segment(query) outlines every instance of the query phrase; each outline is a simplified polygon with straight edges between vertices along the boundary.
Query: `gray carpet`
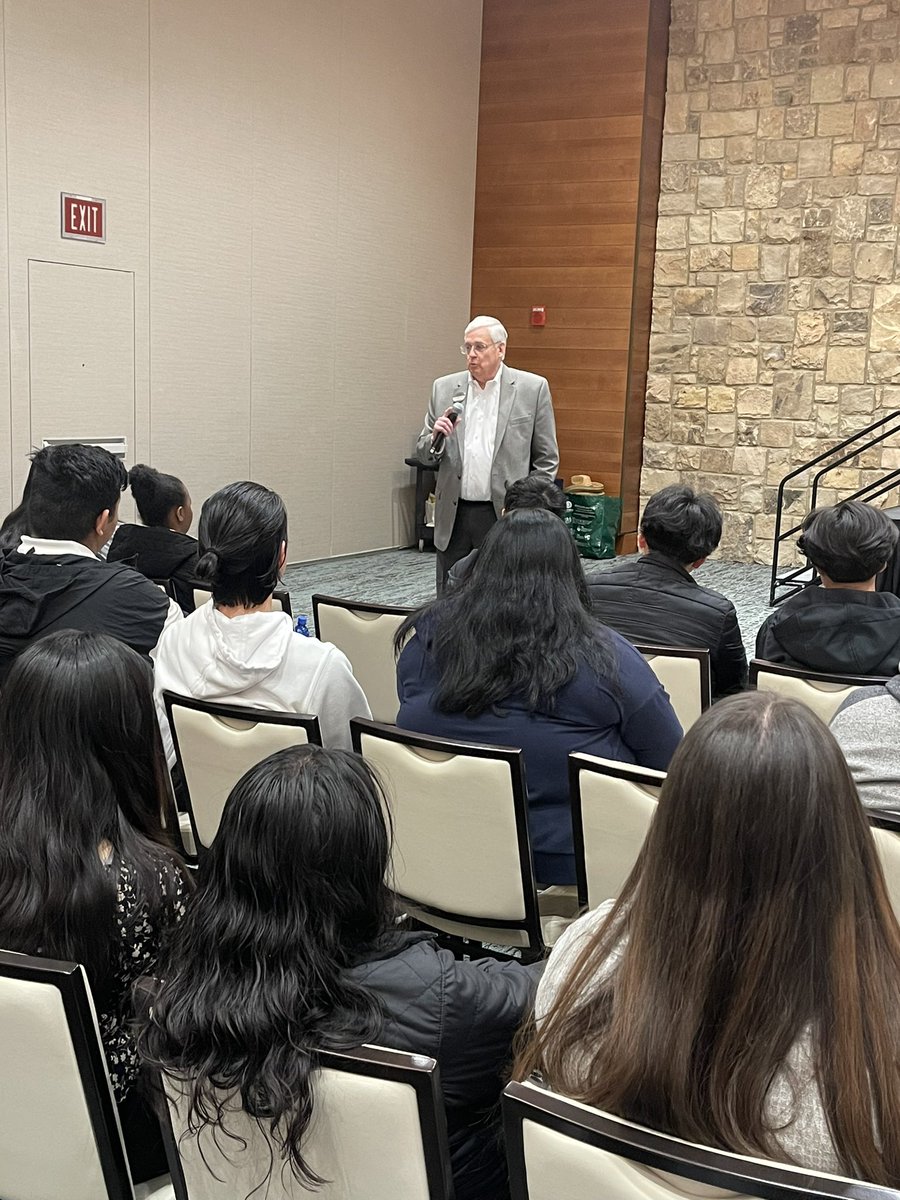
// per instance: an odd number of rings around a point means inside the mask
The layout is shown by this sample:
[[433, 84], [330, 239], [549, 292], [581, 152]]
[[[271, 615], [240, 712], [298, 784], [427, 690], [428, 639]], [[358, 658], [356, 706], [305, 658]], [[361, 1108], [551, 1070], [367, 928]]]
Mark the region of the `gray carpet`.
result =
[[[435, 586], [435, 561], [433, 552], [404, 549], [383, 551], [289, 566], [285, 574], [285, 585], [290, 590], [294, 614], [312, 614], [311, 595], [317, 593], [367, 602], [415, 607], [433, 599]], [[728, 596], [735, 605], [748, 656], [752, 657], [757, 629], [770, 611], [768, 605], [769, 567], [718, 561], [709, 561], [695, 573], [698, 582]], [[585, 561], [587, 575], [609, 569], [619, 560]]]

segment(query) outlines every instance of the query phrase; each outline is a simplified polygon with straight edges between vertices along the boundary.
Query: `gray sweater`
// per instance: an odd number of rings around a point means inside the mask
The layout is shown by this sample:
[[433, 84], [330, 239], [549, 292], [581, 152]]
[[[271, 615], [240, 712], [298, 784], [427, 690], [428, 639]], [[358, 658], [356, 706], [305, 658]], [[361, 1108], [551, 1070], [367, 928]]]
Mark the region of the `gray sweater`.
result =
[[830, 727], [845, 756], [864, 805], [872, 809], [900, 809], [900, 676], [896, 676], [886, 684], [860, 688], [850, 694], [832, 718]]

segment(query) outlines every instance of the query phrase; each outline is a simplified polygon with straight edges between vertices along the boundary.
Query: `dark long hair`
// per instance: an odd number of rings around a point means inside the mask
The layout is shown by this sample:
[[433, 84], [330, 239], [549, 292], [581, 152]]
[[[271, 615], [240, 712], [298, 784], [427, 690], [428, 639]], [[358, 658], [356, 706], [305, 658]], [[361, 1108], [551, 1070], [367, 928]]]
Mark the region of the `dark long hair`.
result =
[[0, 525], [0, 551], [17, 548], [23, 534], [28, 533], [28, 504], [31, 490], [34, 471], [34, 466], [32, 460], [25, 482], [20, 502], [14, 509], [9, 512]]
[[363, 760], [345, 751], [301, 745], [277, 752], [251, 769], [236, 784], [225, 805], [219, 831], [200, 869], [199, 886], [174, 937], [139, 1045], [145, 1059], [189, 1088], [188, 1128], [199, 1137], [206, 1128], [227, 1134], [226, 1106], [235, 1099], [266, 1130], [271, 1148], [304, 1184], [321, 1182], [303, 1156], [302, 1143], [313, 1113], [312, 1075], [319, 1050], [349, 1049], [374, 1036], [382, 1021], [376, 997], [343, 973], [380, 940], [390, 921], [390, 898], [384, 882], [390, 842], [380, 789]]
[[[589, 937], [536, 1036], [518, 1060], [517, 1077], [539, 1068], [551, 1085], [589, 1103], [683, 1138], [741, 1153], [786, 1159], [765, 1111], [768, 1090], [795, 1043], [809, 1032], [819, 1088], [831, 1137], [844, 1173], [881, 1184], [900, 1185], [900, 935], [864, 812], [840, 749], [827, 727], [805, 706], [774, 694], [753, 692], [719, 702], [693, 726], [675, 753], [644, 848], [609, 918]], [[623, 954], [615, 968], [599, 971], [617, 945]]]
[[606, 678], [615, 677], [615, 656], [606, 628], [592, 616], [584, 572], [571, 534], [557, 516], [545, 510], [523, 509], [508, 513], [491, 528], [466, 584], [408, 617], [396, 634], [395, 646], [398, 652], [413, 628], [429, 643], [441, 677], [435, 702], [440, 711], [476, 715], [516, 695], [530, 710], [552, 710], [558, 692], [584, 664]]
[[242, 481], [225, 486], [205, 501], [202, 507], [198, 531], [199, 551], [197, 578], [210, 584], [214, 603], [218, 605], [259, 605], [271, 596], [278, 584], [281, 549], [287, 538], [287, 514], [281, 496], [257, 483]]
[[115, 946], [116, 874], [103, 867], [98, 848], [108, 842], [117, 861], [126, 861], [135, 869], [138, 894], [154, 911], [159, 902], [158, 864], [172, 862], [160, 818], [167, 798], [164, 760], [152, 695], [151, 667], [135, 651], [107, 635], [63, 630], [36, 641], [14, 661], [0, 698], [0, 947], [81, 962], [88, 972], [100, 1007], [103, 1003]]

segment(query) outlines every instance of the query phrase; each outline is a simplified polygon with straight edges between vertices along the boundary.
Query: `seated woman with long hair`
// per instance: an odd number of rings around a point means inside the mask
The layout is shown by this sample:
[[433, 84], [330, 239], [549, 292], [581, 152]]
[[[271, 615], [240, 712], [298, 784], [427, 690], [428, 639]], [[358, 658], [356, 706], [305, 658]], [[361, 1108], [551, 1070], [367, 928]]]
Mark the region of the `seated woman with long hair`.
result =
[[123, 523], [119, 525], [110, 543], [107, 558], [109, 562], [128, 561], [141, 573], [150, 579], [171, 579], [178, 604], [186, 614], [194, 609], [193, 589], [198, 553], [196, 539], [188, 535], [193, 519], [191, 497], [184, 483], [177, 477], [164, 473], [144, 464], [135, 464], [128, 473], [128, 481], [142, 524]]
[[138, 1089], [139, 1063], [130, 1024], [133, 1016], [131, 992], [135, 980], [154, 969], [162, 940], [182, 915], [189, 882], [164, 833], [160, 817], [168, 801], [164, 762], [154, 707], [149, 663], [133, 650], [107, 635], [63, 630], [36, 641], [17, 658], [0, 693], [0, 948], [81, 963], [87, 972], [135, 1183], [162, 1173], [167, 1167], [158, 1128]]
[[458, 1200], [495, 1200], [505, 1194], [505, 1170], [497, 1130], [485, 1114], [499, 1099], [513, 1036], [531, 1003], [540, 967], [492, 960], [458, 961], [428, 934], [399, 931], [393, 923], [392, 901], [384, 883], [391, 849], [380, 790], [366, 764], [350, 752], [303, 745], [278, 752], [245, 773], [225, 803], [220, 829], [200, 868], [198, 887], [152, 989], [140, 1047], [148, 1062], [188, 1086], [189, 1125], [202, 1147], [209, 1136], [228, 1152], [227, 1100], [232, 1097], [257, 1119], [272, 1148], [274, 1169], [285, 1165], [302, 1184], [316, 1183], [303, 1151], [315, 1103], [316, 1050], [347, 1050], [366, 1042], [435, 1057], [439, 1062]]
[[175, 765], [174, 748], [161, 693], [168, 690], [200, 700], [318, 715], [323, 744], [350, 749], [349, 719], [371, 715], [366, 698], [345, 655], [333, 644], [293, 633], [290, 617], [272, 602], [287, 556], [287, 512], [280, 495], [258, 483], [245, 481], [229, 484], [212, 495], [201, 507], [197, 579], [210, 585], [213, 598], [180, 622], [173, 622], [164, 630], [153, 653], [157, 704], [168, 764]]
[[897, 1187], [900, 1181], [900, 936], [866, 818], [839, 746], [822, 722], [802, 704], [770, 693], [754, 692], [720, 701], [690, 729], [672, 762], [646, 842], [619, 898], [584, 916], [564, 933], [551, 955], [537, 1000], [537, 1032], [517, 1062], [518, 1079], [538, 1070], [551, 1087], [576, 1099], [689, 1141]]
[[542, 884], [574, 884], [575, 868], [569, 800], [568, 755], [577, 751], [664, 771], [681, 737], [681, 728], [662, 686], [635, 647], [592, 615], [584, 573], [573, 539], [561, 519], [545, 510], [516, 510], [502, 517], [489, 532], [474, 568], [464, 585], [410, 616], [398, 630], [396, 646], [416, 631], [400, 653], [397, 670], [400, 707], [396, 723], [402, 728], [452, 739], [523, 748], [535, 875]]

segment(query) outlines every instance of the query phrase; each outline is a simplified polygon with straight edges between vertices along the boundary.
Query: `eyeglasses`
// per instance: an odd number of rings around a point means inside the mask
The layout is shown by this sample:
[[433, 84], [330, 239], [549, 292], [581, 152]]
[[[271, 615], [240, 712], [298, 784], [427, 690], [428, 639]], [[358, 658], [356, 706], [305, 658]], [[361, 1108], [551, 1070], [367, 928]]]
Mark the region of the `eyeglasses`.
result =
[[460, 351], [463, 356], [467, 357], [471, 352], [479, 355], [485, 352], [493, 343], [488, 345], [478, 342], [471, 344], [464, 344], [460, 347]]

